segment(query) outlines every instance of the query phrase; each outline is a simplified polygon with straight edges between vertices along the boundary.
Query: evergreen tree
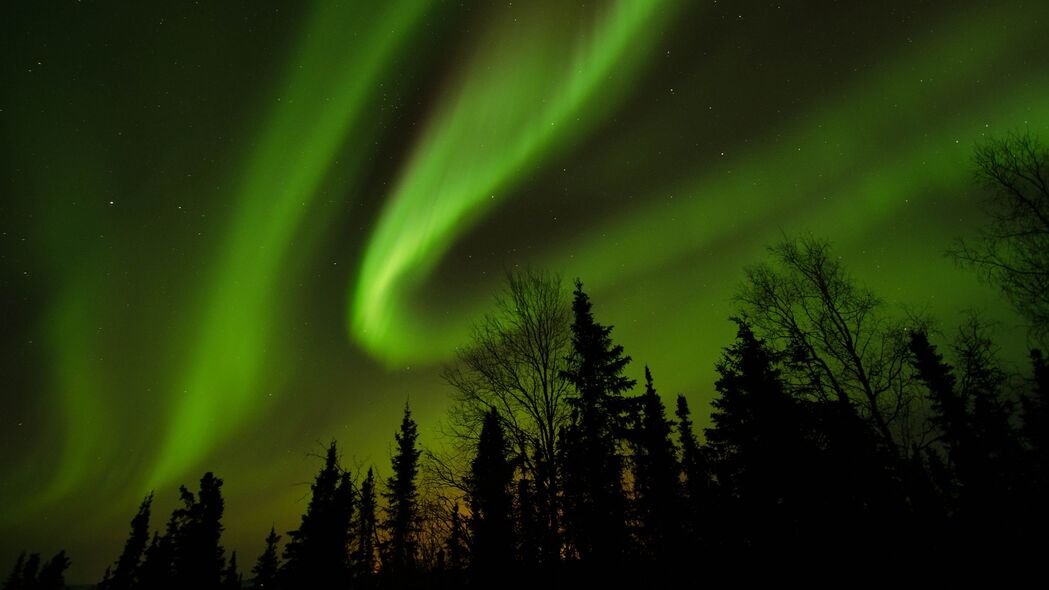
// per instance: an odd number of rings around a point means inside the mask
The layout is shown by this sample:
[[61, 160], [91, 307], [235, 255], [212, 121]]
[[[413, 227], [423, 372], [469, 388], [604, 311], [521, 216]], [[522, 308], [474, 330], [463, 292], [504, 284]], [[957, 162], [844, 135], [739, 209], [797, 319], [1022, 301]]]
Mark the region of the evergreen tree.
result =
[[1022, 432], [1031, 450], [1033, 462], [1043, 478], [1049, 475], [1049, 366], [1040, 350], [1035, 349], [1030, 352], [1034, 376], [1033, 393], [1022, 398]]
[[805, 499], [805, 491], [800, 487], [806, 479], [815, 476], [806, 439], [807, 421], [797, 403], [786, 391], [776, 364], [776, 357], [753, 333], [745, 322], [736, 319], [738, 325], [737, 342], [725, 352], [716, 369], [719, 376], [715, 386], [719, 397], [713, 401], [712, 427], [705, 431], [719, 484], [726, 495], [735, 534], [741, 535], [738, 541], [760, 552], [768, 551], [777, 545], [788, 541], [804, 516], [800, 509]]
[[448, 569], [454, 571], [460, 571], [466, 568], [469, 550], [465, 530], [460, 513], [459, 503], [455, 502], [452, 509], [449, 527], [449, 536], [445, 543], [446, 564]]
[[956, 383], [952, 367], [943, 360], [943, 356], [936, 351], [936, 347], [929, 342], [927, 334], [923, 331], [912, 332], [910, 345], [913, 356], [912, 364], [927, 389], [933, 413], [931, 420], [940, 429], [942, 439], [948, 451], [948, 462], [953, 463], [956, 459], [956, 455], [968, 445], [969, 434], [967, 406], [966, 400], [956, 392]]
[[277, 577], [280, 566], [278, 551], [278, 546], [281, 536], [275, 533], [275, 529], [271, 526], [271, 530], [265, 541], [266, 545], [264, 551], [259, 557], [256, 564], [252, 570], [254, 577], [253, 587], [257, 590], [274, 590], [277, 586]]
[[195, 587], [213, 589], [219, 588], [221, 572], [225, 564], [222, 548], [218, 544], [222, 529], [220, 521], [224, 505], [219, 490], [223, 482], [208, 471], [201, 480], [199, 493], [195, 495], [184, 486], [180, 486], [180, 497], [184, 507], [174, 510], [172, 517], [173, 528], [167, 533], [171, 541], [172, 569], [175, 587]]
[[[678, 395], [675, 414], [677, 421], [678, 442], [681, 448], [681, 468], [684, 478], [682, 485], [686, 508], [685, 524], [689, 538], [693, 544], [698, 543], [701, 536], [715, 532], [717, 527], [710, 520], [710, 516], [716, 512], [711, 509], [714, 497], [709, 467], [705, 455], [696, 438], [687, 401], [684, 395]], [[705, 523], [703, 515], [708, 516]], [[703, 530], [704, 525], [708, 530]]]
[[19, 555], [11, 572], [4, 583], [3, 590], [24, 590], [26, 585], [24, 576], [27, 556], [25, 550]]
[[385, 571], [396, 576], [414, 572], [417, 568], [419, 545], [418, 537], [421, 526], [421, 521], [418, 503], [418, 493], [416, 480], [419, 468], [418, 463], [421, 451], [417, 446], [417, 425], [411, 417], [410, 407], [406, 404], [399, 432], [395, 434], [397, 448], [392, 460], [393, 475], [387, 480], [386, 490], [383, 495], [387, 502], [383, 527], [387, 534], [387, 541], [384, 548], [383, 566]]
[[221, 574], [225, 566], [224, 550], [220, 543], [223, 528], [221, 522], [224, 506], [224, 502], [221, 493], [222, 480], [207, 471], [201, 479], [199, 491], [196, 496], [183, 485], [180, 489], [183, 507], [174, 511], [172, 520], [176, 527], [168, 533], [172, 543], [172, 562], [173, 582], [176, 587], [197, 588], [204, 590], [219, 590], [221, 582]]
[[[129, 590], [137, 587], [138, 573], [149, 538], [149, 528], [151, 505], [154, 497], [152, 491], [141, 503], [136, 514], [131, 521], [131, 532], [119, 557], [115, 568], [107, 581], [98, 586], [103, 590]], [[106, 569], [108, 575], [110, 570]]]
[[163, 536], [155, 532], [149, 546], [147, 547], [143, 561], [139, 571], [139, 588], [158, 590], [167, 590], [173, 587], [172, 582], [173, 575], [172, 568], [172, 549], [171, 535], [178, 525], [173, 514], [167, 525], [167, 532]]
[[221, 584], [222, 590], [239, 590], [242, 586], [242, 577], [238, 570], [235, 551], [233, 551], [227, 566], [222, 575], [222, 580]]
[[638, 514], [641, 524], [640, 536], [649, 558], [661, 561], [674, 559], [672, 554], [680, 550], [683, 538], [680, 487], [680, 467], [676, 458], [676, 451], [670, 437], [672, 425], [666, 418], [664, 405], [654, 387], [651, 372], [646, 365], [645, 370], [645, 392], [639, 400], [640, 411], [634, 439], [635, 453], [635, 489], [637, 494]]
[[352, 511], [352, 490], [349, 476], [340, 472], [336, 442], [332, 441], [327, 451], [324, 464], [311, 487], [312, 496], [298, 529], [288, 533], [289, 541], [284, 550], [284, 564], [281, 571], [282, 585], [291, 588], [310, 588], [347, 583], [349, 579], [348, 551], [350, 518]]
[[26, 590], [33, 590], [36, 584], [40, 566], [40, 556], [36, 553], [31, 553], [26, 561], [21, 573], [21, 578], [23, 586]]
[[471, 568], [482, 579], [489, 579], [498, 572], [505, 570], [513, 560], [514, 546], [511, 485], [514, 471], [507, 457], [508, 447], [499, 413], [492, 407], [484, 418], [477, 449], [477, 454], [471, 465], [471, 472], [468, 480], [471, 515], [470, 523], [472, 543]]
[[517, 480], [516, 505], [516, 537], [518, 541], [517, 546], [516, 558], [526, 570], [533, 570], [538, 567], [541, 553], [541, 540], [544, 534], [536, 505], [532, 482], [524, 477]]
[[33, 590], [65, 590], [65, 586], [64, 573], [71, 563], [64, 551], [60, 551], [41, 567], [38, 578]]
[[358, 514], [356, 539], [357, 549], [354, 554], [356, 576], [360, 579], [366, 579], [373, 575], [376, 564], [375, 557], [377, 533], [375, 480], [373, 471], [370, 467], [361, 486]]
[[1016, 433], [1011, 425], [1012, 406], [1002, 398], [1006, 377], [994, 360], [992, 343], [985, 333], [986, 328], [974, 319], [970, 319], [960, 332], [954, 348], [959, 364], [957, 369], [946, 363], [924, 333], [914, 333], [911, 344], [913, 363], [928, 391], [933, 412], [932, 421], [940, 430], [947, 457], [946, 467], [955, 474], [944, 485], [946, 491], [957, 495], [958, 509], [973, 516], [987, 511], [981, 519], [994, 518], [1004, 506], [999, 506], [1015, 488], [1020, 449]]
[[627, 549], [626, 508], [622, 479], [623, 463], [619, 445], [622, 435], [625, 405], [622, 394], [636, 383], [621, 374], [631, 358], [623, 355], [623, 347], [613, 344], [610, 335], [612, 327], [605, 327], [594, 320], [588, 295], [582, 289], [582, 283], [577, 280], [573, 303], [572, 350], [565, 376], [574, 387], [576, 396], [570, 400], [573, 407], [571, 424], [564, 432], [562, 465], [564, 486], [564, 513], [566, 533], [573, 550], [581, 559], [591, 561], [598, 567], [616, 565]]

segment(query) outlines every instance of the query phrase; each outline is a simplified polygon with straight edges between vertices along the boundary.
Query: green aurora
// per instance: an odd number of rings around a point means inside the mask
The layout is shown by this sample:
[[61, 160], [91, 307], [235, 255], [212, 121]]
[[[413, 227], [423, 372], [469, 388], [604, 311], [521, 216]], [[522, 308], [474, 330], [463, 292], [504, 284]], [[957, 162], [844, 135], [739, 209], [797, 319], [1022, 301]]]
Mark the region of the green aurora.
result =
[[666, 396], [682, 392], [700, 409], [710, 400], [713, 363], [732, 335], [730, 297], [743, 268], [784, 232], [811, 231], [832, 239], [849, 268], [893, 305], [928, 310], [950, 331], [966, 308], [983, 309], [1013, 335], [1017, 322], [992, 290], [944, 260], [943, 250], [982, 221], [970, 163], [973, 145], [985, 136], [1026, 129], [1049, 139], [1049, 5], [967, 2], [944, 10], [916, 3], [838, 3], [600, 2], [575, 8], [551, 1], [454, 6], [410, 0], [324, 3], [309, 8], [243, 3], [213, 6], [5, 5], [2, 120], [6, 157], [0, 231], [4, 333], [0, 498], [1, 560], [25, 547], [46, 553], [65, 547], [75, 560], [70, 579], [96, 580], [122, 544], [126, 521], [145, 492], [158, 490], [158, 514], [174, 503], [176, 487], [211, 469], [226, 480], [226, 546], [253, 560], [271, 523], [288, 530], [297, 522], [318, 444], [337, 437], [349, 463], [388, 469], [389, 445], [405, 399], [410, 398], [426, 444], [434, 445], [449, 391], [437, 375], [489, 304], [505, 269], [528, 265], [584, 279], [598, 315], [635, 359], [631, 377], [649, 363]]

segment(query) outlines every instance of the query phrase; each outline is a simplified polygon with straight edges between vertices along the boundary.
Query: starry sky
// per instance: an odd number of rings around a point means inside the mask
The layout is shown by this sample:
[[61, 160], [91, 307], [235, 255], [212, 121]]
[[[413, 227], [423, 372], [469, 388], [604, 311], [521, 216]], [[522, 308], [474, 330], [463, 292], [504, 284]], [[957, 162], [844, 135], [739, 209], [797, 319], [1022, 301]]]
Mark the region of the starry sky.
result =
[[[950, 328], [967, 308], [983, 310], [1014, 336], [1019, 323], [994, 292], [943, 256], [954, 237], [971, 233], [982, 220], [971, 164], [972, 147], [985, 137], [1026, 130], [1049, 139], [1049, 6], [1043, 2], [718, 2], [709, 0], [448, 2], [6, 2], [2, 9], [0, 253], [0, 568], [22, 549], [71, 552], [71, 581], [94, 581], [117, 556], [138, 500], [155, 488], [155, 525], [176, 504], [178, 483], [193, 484], [208, 469], [226, 480], [225, 545], [252, 563], [271, 524], [284, 531], [296, 526], [322, 444], [338, 438], [346, 465], [388, 467], [390, 445], [405, 400], [410, 400], [425, 444], [434, 446], [450, 393], [437, 374], [468, 337], [470, 322], [488, 309], [506, 269], [529, 266], [584, 279], [598, 315], [634, 359], [631, 377], [650, 365], [663, 395], [687, 394], [703, 425], [718, 352], [733, 336], [731, 295], [749, 264], [784, 233], [811, 232], [831, 239], [847, 267], [894, 308], [925, 310]], [[1003, 355], [1019, 357], [1022, 346], [1005, 345]]]

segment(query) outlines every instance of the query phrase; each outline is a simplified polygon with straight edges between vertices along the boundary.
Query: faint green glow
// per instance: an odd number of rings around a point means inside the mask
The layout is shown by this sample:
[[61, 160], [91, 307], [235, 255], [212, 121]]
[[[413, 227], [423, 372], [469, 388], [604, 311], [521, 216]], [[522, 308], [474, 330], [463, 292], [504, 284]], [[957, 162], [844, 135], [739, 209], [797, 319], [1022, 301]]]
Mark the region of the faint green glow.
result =
[[184, 377], [172, 393], [171, 417], [150, 482], [157, 485], [179, 475], [232, 430], [253, 415], [263, 392], [277, 384], [260, 382], [260, 371], [274, 344], [269, 336], [276, 321], [277, 292], [293, 240], [318, 188], [376, 88], [377, 79], [422, 15], [427, 3], [418, 0], [372, 4], [366, 3], [321, 3], [304, 30], [305, 40], [290, 64], [291, 72], [284, 87], [276, 92], [278, 101], [254, 152], [248, 157], [244, 178], [236, 194], [237, 213], [215, 270], [201, 314], [201, 330], [186, 367]]
[[[448, 347], [432, 340], [437, 334], [418, 335], [418, 319], [402, 301], [413, 285], [424, 279], [457, 235], [467, 230], [523, 172], [593, 122], [595, 112], [621, 99], [658, 36], [660, 22], [672, 14], [671, 2], [641, 2], [625, 1], [614, 4], [600, 17], [591, 33], [563, 35], [549, 29], [550, 19], [528, 18], [504, 22], [481, 42], [460, 86], [447, 97], [417, 147], [395, 190], [368, 245], [349, 305], [349, 330], [373, 354], [388, 361], [443, 357]], [[451, 343], [467, 326], [442, 325], [440, 342]]]

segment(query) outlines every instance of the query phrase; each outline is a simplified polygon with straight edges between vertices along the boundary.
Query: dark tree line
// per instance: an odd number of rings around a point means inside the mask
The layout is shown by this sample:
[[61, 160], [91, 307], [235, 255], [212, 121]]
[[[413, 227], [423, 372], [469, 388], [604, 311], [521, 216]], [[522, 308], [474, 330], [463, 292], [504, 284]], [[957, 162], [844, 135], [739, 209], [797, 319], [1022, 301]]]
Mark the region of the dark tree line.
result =
[[[898, 314], [853, 278], [825, 240], [785, 237], [769, 249], [769, 259], [748, 268], [737, 294], [736, 336], [717, 362], [710, 422], [699, 437], [686, 398], [678, 394], [671, 418], [647, 365], [642, 387], [626, 375], [632, 361], [598, 317], [581, 281], [565, 294], [557, 276], [530, 271], [510, 275], [504, 294], [444, 376], [455, 392], [451, 426], [452, 452], [424, 454], [407, 404], [397, 433], [390, 477], [381, 482], [371, 468], [362, 479], [341, 466], [336, 442], [328, 446], [298, 529], [279, 534], [272, 528], [250, 575], [253, 588], [431, 588], [608, 585], [666, 586], [686, 583], [734, 563], [793, 563], [798, 569], [840, 567], [890, 569], [960, 563], [1037, 564], [1047, 548], [1049, 473], [1049, 365], [1040, 349], [1032, 349], [1030, 371], [1012, 376], [998, 360], [990, 326], [975, 315], [945, 339], [928, 319]], [[953, 253], [1002, 288], [1038, 338], [1048, 334], [1040, 275], [1049, 265], [1046, 177], [1047, 151], [1026, 135], [980, 148], [977, 159], [981, 177], [992, 181], [991, 228]], [[141, 502], [122, 552], [98, 587], [106, 590], [242, 588], [236, 557], [221, 546], [222, 480], [207, 472], [196, 494], [185, 488], [163, 531], [149, 532], [153, 493]], [[38, 554], [20, 556], [4, 589], [59, 589], [68, 560], [62, 552], [42, 566]]]

